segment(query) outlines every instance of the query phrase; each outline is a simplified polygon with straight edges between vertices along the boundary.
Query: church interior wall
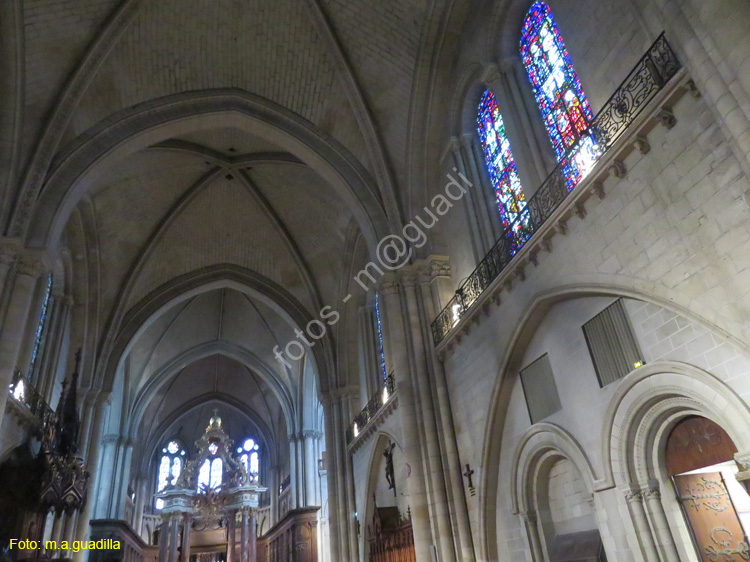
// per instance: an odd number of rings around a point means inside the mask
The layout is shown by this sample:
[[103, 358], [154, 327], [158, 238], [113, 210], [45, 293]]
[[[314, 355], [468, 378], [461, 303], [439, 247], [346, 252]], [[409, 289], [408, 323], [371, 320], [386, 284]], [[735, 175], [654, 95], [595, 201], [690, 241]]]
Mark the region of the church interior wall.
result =
[[[158, 516], [151, 507], [136, 516], [131, 494], [152, 500], [161, 445], [176, 437], [189, 451], [205, 426], [208, 405], [219, 407], [235, 441], [253, 431], [262, 442], [261, 483], [271, 488], [267, 530], [295, 507], [319, 505], [320, 562], [366, 561], [374, 505], [417, 513], [413, 536], [418, 562], [496, 562], [507, 559], [542, 562], [572, 534], [598, 532], [609, 562], [696, 561], [691, 537], [660, 457], [670, 429], [687, 416], [700, 415], [725, 428], [742, 454], [750, 453], [750, 235], [750, 38], [747, 0], [552, 0], [549, 4], [595, 115], [663, 29], [683, 66], [657, 105], [649, 106], [604, 180], [548, 234], [547, 244], [501, 285], [481, 312], [433, 347], [429, 323], [502, 234], [497, 209], [476, 131], [476, 105], [487, 88], [498, 98], [527, 201], [557, 164], [519, 55], [520, 31], [530, 1], [349, 5], [324, 0], [293, 11], [285, 1], [232, 18], [233, 9], [176, 10], [176, 2], [123, 2], [117, 15], [111, 2], [92, 1], [74, 26], [71, 6], [35, 11], [33, 1], [0, 3], [0, 121], [0, 226], [11, 239], [12, 259], [2, 254], [0, 302], [0, 376], [30, 362], [44, 295], [44, 274], [53, 270], [56, 312], [42, 348], [43, 369], [29, 375], [54, 409], [80, 346], [81, 453], [92, 468], [90, 508], [54, 532], [85, 536], [89, 519], [124, 519], [136, 527], [141, 515]], [[374, 256], [379, 239], [425, 212], [450, 179], [465, 174], [473, 185], [430, 230], [405, 269], [385, 272], [365, 295], [353, 277]], [[621, 298], [642, 359], [625, 378], [601, 387], [581, 325]], [[562, 407], [532, 424], [519, 371], [547, 353]], [[402, 402], [354, 447], [346, 435], [346, 428], [393, 372]], [[326, 305], [336, 304], [341, 318], [291, 366], [273, 356]], [[0, 422], [0, 462], [20, 445], [36, 442], [20, 416], [7, 406]], [[40, 261], [33, 287], [19, 297], [15, 262]], [[382, 296], [384, 374], [373, 327], [375, 290]], [[397, 496], [387, 487], [383, 450], [392, 440]], [[194, 39], [203, 25], [238, 30]], [[653, 532], [633, 515], [645, 504]], [[86, 53], [89, 66], [77, 77], [75, 58]], [[207, 360], [222, 362], [210, 385]], [[387, 15], [377, 20], [359, 13], [380, 8]], [[67, 48], [52, 48], [69, 29]]]

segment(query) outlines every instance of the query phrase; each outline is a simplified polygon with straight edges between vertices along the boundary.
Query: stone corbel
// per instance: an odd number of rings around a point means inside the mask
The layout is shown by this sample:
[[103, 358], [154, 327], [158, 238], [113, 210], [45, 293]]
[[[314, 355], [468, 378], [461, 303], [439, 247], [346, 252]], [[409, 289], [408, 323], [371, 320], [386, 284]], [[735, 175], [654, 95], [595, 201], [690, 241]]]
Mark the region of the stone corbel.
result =
[[665, 128], [669, 129], [673, 128], [676, 123], [676, 119], [673, 112], [671, 108], [664, 107], [659, 110], [657, 115], [660, 122]]
[[608, 169], [609, 175], [617, 179], [625, 177], [626, 173], [626, 169], [624, 163], [619, 160], [614, 160]]

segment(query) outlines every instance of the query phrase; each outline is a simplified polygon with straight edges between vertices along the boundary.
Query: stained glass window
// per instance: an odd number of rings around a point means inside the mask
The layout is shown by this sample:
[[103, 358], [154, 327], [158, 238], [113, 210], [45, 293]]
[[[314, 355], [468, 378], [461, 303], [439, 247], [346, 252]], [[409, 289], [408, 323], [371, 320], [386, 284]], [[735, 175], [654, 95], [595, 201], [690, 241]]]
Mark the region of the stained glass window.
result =
[[529, 215], [516, 165], [505, 130], [505, 126], [494, 94], [487, 89], [480, 100], [477, 119], [478, 131], [491, 181], [494, 189], [503, 227], [512, 241], [513, 252], [520, 248], [531, 234]]
[[218, 489], [222, 482], [223, 462], [221, 458], [216, 458], [211, 462], [210, 479], [210, 489]]
[[594, 116], [548, 4], [536, 2], [531, 7], [524, 22], [520, 44], [521, 56], [526, 69], [558, 160], [562, 166], [570, 190], [593, 168], [601, 153], [589, 128]]
[[33, 375], [34, 368], [41, 346], [47, 314], [52, 287], [52, 276], [50, 273], [47, 278], [45, 292], [38, 324], [35, 336], [34, 345], [32, 350], [31, 359], [28, 371], [28, 378]]
[[202, 493], [206, 489], [211, 489], [220, 490], [223, 478], [223, 462], [221, 458], [215, 456], [219, 450], [217, 443], [210, 443], [208, 447], [208, 452], [215, 458], [209, 458], [204, 461], [199, 470], [197, 486], [197, 491]]
[[380, 366], [382, 373], [384, 379], [387, 378], [387, 373], [384, 352], [382, 329], [378, 294], [376, 292], [375, 297], [375, 307], [377, 326], [378, 333], [379, 353], [379, 360]]
[[[169, 483], [174, 483], [179, 476], [183, 466], [183, 459], [185, 452], [177, 441], [172, 440], [162, 450], [162, 456], [159, 465], [157, 477], [157, 492], [163, 491]], [[162, 509], [164, 503], [162, 499], [156, 499], [155, 505], [156, 509]]]
[[246, 439], [241, 447], [237, 448], [237, 453], [240, 455], [239, 458], [248, 473], [256, 478], [259, 472], [259, 445], [252, 439]]

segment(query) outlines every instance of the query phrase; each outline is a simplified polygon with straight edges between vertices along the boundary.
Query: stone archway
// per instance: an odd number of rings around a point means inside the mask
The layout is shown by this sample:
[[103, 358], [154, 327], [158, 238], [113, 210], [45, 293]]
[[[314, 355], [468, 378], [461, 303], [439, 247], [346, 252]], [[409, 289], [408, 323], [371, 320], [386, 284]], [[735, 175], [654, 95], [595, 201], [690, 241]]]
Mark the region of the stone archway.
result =
[[677, 561], [693, 554], [689, 546], [691, 541], [675, 495], [671, 492], [665, 457], [666, 441], [676, 424], [690, 416], [699, 416], [709, 419], [726, 431], [740, 452], [750, 451], [750, 410], [744, 401], [714, 376], [694, 366], [661, 360], [637, 369], [625, 377], [610, 402], [602, 435], [602, 452], [606, 474], [598, 485], [599, 490], [616, 487], [622, 492], [620, 501], [625, 504], [632, 523], [631, 548], [645, 560]]

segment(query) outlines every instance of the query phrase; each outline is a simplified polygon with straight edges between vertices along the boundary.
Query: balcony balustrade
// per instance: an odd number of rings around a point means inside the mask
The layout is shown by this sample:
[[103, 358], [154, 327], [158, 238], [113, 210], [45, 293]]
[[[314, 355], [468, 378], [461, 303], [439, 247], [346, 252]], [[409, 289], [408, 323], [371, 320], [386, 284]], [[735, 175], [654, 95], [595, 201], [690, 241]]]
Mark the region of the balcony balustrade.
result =
[[[433, 340], [436, 346], [453, 330], [481, 295], [506, 268], [521, 248], [534, 239], [535, 235], [569, 195], [575, 186], [570, 184], [564, 173], [564, 166], [569, 159], [565, 158], [552, 172], [529, 200], [524, 210], [519, 213], [517, 220], [530, 221], [527, 228], [519, 229], [514, 221], [461, 286], [432, 323]], [[598, 161], [613, 147], [649, 103], [680, 70], [681, 66], [663, 32], [652, 45], [606, 103], [593, 121], [587, 132], [581, 135], [581, 142], [590, 142], [592, 136], [597, 146], [596, 152]], [[526, 232], [526, 238], [520, 240], [513, 234], [520, 231]], [[666, 111], [662, 117], [666, 122], [674, 118]], [[577, 144], [568, 154], [573, 155], [577, 149]]]

